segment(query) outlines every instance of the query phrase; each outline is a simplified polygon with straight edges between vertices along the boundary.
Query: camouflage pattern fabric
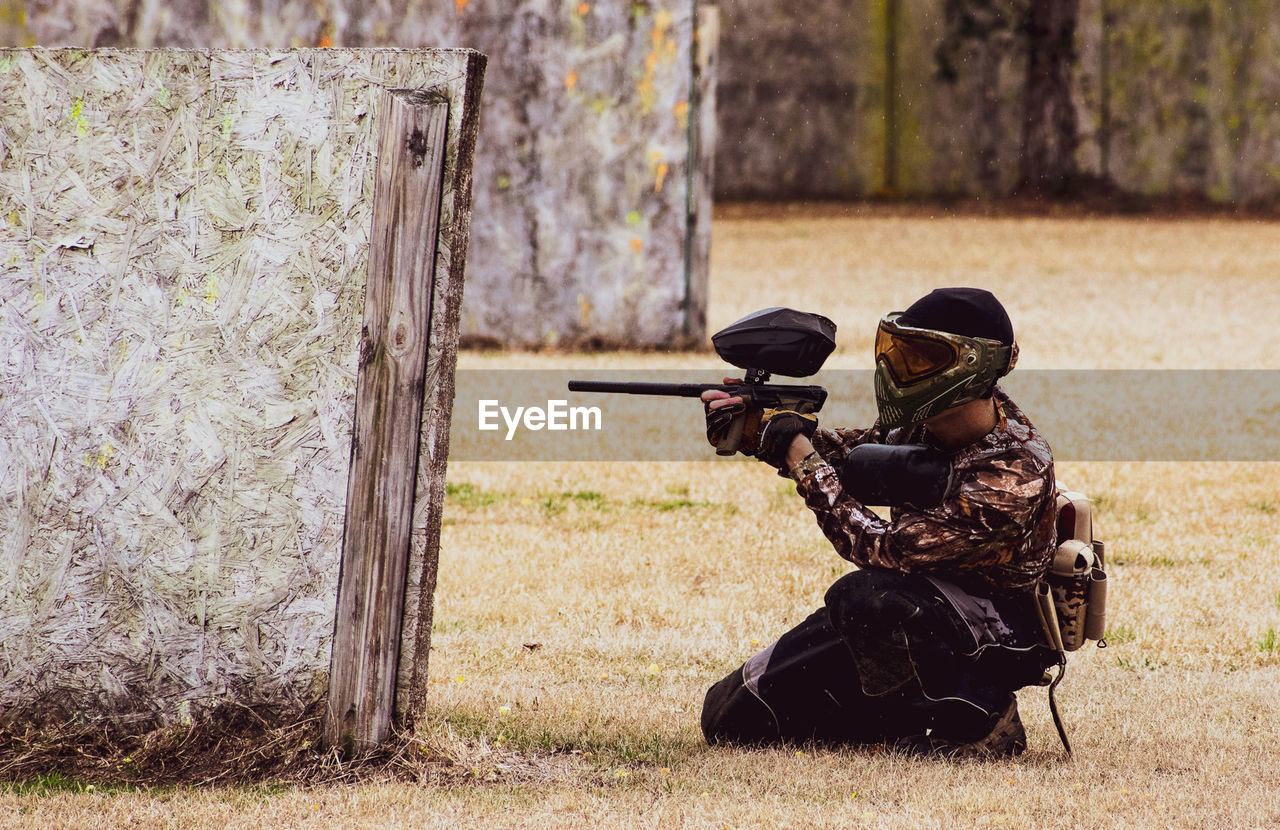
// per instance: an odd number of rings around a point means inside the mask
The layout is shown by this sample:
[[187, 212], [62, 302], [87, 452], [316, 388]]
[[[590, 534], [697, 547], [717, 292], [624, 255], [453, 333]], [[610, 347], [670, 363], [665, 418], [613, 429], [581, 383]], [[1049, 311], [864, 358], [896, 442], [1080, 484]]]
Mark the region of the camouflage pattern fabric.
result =
[[[886, 521], [844, 491], [836, 470], [829, 462], [800, 472], [797, 489], [839, 554], [862, 567], [879, 567], [906, 573], [937, 574], [1000, 595], [1029, 593], [1046, 570], [1055, 548], [1055, 485], [1052, 452], [1041, 434], [1005, 393], [997, 388], [998, 425], [988, 435], [954, 453], [952, 485], [939, 506], [925, 510], [893, 509], [890, 520]], [[878, 423], [867, 430], [819, 429], [811, 439], [817, 451], [827, 462], [838, 461], [851, 447], [864, 443], [902, 444], [920, 442], [925, 436], [921, 425], [887, 430]]]

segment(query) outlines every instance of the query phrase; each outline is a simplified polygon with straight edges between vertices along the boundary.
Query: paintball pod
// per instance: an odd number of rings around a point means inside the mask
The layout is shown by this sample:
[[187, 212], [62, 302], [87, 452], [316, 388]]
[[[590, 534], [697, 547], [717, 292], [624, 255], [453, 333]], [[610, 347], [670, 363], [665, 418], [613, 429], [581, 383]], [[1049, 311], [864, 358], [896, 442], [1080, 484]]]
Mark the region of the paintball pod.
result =
[[[807, 414], [819, 412], [827, 397], [827, 390], [821, 386], [769, 384], [772, 373], [796, 378], [815, 374], [835, 347], [835, 323], [821, 315], [784, 308], [768, 308], [746, 316], [713, 335], [713, 345], [720, 358], [745, 372], [741, 383], [642, 383], [572, 380], [567, 384], [569, 391], [615, 393], [699, 398], [704, 391], [715, 389], [742, 398], [749, 412], [781, 408]], [[735, 417], [725, 438], [715, 449], [719, 455], [732, 455], [742, 437], [746, 416]]]
[[868, 443], [852, 447], [836, 469], [845, 491], [865, 505], [904, 507], [920, 510], [932, 508], [941, 504], [952, 483], [951, 455], [924, 444], [887, 445]]

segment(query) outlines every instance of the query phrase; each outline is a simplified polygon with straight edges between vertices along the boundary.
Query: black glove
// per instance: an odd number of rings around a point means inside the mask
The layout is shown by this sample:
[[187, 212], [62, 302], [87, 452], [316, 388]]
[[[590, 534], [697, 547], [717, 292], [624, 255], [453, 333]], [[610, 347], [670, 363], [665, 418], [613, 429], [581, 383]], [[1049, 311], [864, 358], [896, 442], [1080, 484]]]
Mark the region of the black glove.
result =
[[803, 435], [807, 438], [812, 437], [818, 426], [817, 415], [799, 413], [793, 410], [781, 409], [770, 409], [763, 412], [760, 421], [758, 447], [755, 454], [761, 460], [779, 469], [784, 466], [786, 456], [796, 435]]
[[709, 401], [704, 406], [706, 418], [706, 434], [709, 443], [716, 448], [718, 455], [731, 455], [739, 451], [746, 455], [754, 455], [758, 447], [759, 431], [762, 412], [757, 408], [749, 407], [744, 403], [738, 403], [712, 408]]

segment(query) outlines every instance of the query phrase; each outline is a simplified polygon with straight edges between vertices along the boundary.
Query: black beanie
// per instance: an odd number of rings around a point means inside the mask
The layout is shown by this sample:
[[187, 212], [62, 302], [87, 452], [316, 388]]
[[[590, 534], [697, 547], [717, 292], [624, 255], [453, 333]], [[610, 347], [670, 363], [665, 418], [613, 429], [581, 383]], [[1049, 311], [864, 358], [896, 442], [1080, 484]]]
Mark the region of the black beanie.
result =
[[983, 289], [958, 287], [936, 289], [909, 306], [898, 320], [905, 325], [966, 336], [995, 340], [1007, 346], [1014, 344], [1014, 335], [1011, 322], [1004, 308], [994, 295]]

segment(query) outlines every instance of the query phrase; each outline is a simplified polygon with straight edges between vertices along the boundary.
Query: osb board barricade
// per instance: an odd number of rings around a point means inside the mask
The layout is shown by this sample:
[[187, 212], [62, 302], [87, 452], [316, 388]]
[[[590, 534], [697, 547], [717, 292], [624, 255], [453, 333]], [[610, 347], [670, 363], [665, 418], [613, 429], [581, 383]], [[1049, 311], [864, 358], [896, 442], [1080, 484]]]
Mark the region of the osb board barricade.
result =
[[390, 89], [435, 88], [450, 102], [427, 373], [398, 696], [402, 709], [425, 676], [425, 659], [414, 660], [421, 613], [429, 630], [434, 571], [470, 205], [470, 165], [484, 57], [467, 50], [137, 51], [35, 51], [0, 51], [0, 554], [0, 712], [59, 717], [72, 712], [140, 727], [183, 720], [232, 701], [291, 717], [325, 696], [342, 539], [371, 217], [378, 113]]
[[32, 5], [23, 37], [45, 46], [166, 46], [216, 48], [315, 46], [464, 46], [488, 55], [483, 134], [477, 149], [474, 238], [462, 332], [474, 340], [533, 346], [590, 342], [659, 347], [704, 338], [709, 211], [691, 213], [690, 179], [711, 174], [689, 163], [691, 139], [715, 114], [691, 102], [697, 0], [602, 0], [562, 2], [543, 0], [458, 0], [370, 3], [365, 0], [275, 0], [230, 4], [188, 0], [146, 4], [119, 0], [49, 0]]

